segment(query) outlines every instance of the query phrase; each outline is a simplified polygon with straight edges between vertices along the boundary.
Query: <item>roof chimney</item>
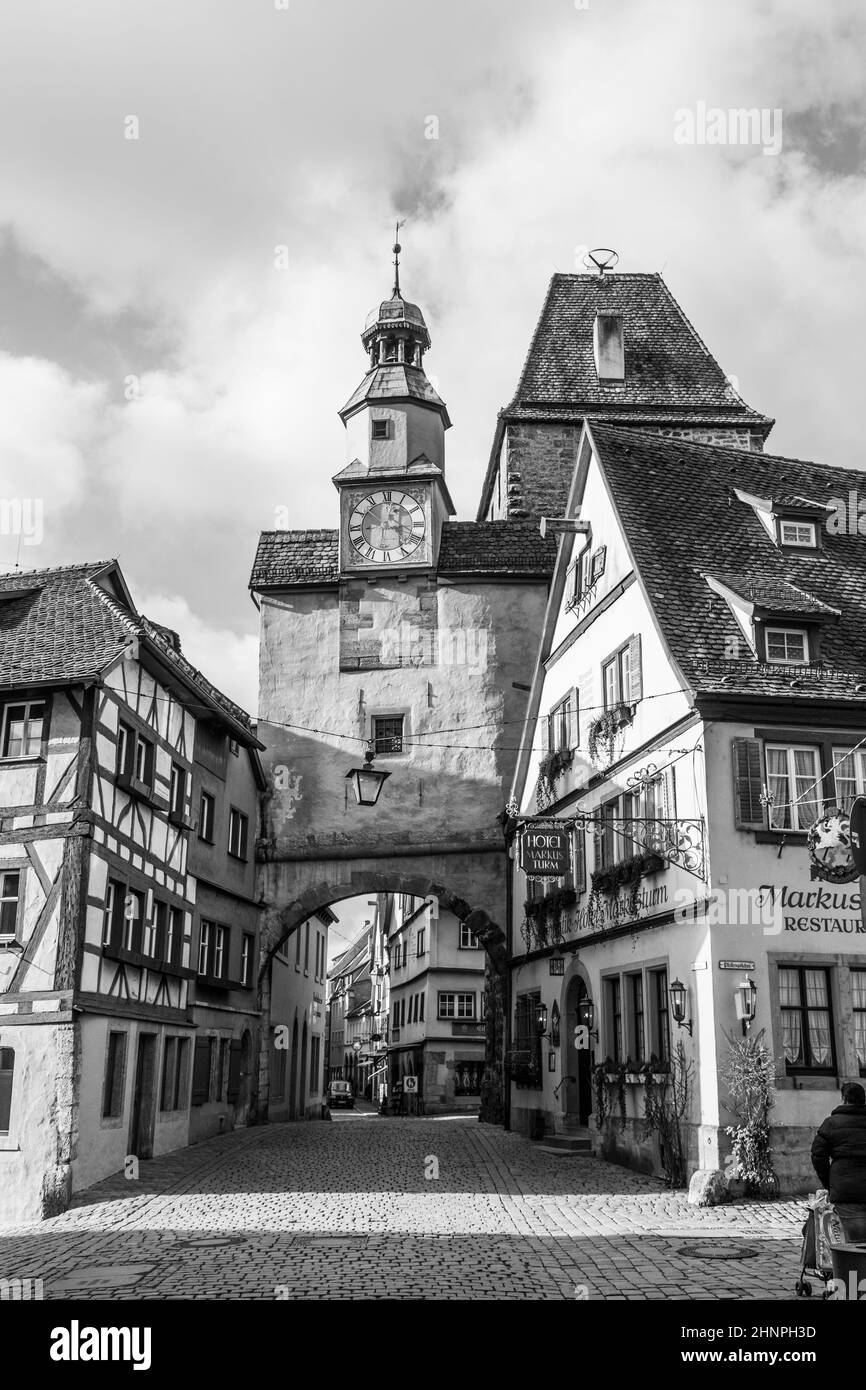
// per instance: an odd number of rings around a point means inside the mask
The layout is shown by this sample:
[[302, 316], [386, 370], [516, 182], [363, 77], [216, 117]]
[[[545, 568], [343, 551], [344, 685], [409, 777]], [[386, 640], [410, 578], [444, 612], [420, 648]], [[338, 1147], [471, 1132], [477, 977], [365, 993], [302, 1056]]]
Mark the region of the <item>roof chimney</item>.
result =
[[623, 314], [597, 313], [594, 323], [593, 341], [595, 364], [599, 380], [608, 380], [623, 381], [625, 377]]

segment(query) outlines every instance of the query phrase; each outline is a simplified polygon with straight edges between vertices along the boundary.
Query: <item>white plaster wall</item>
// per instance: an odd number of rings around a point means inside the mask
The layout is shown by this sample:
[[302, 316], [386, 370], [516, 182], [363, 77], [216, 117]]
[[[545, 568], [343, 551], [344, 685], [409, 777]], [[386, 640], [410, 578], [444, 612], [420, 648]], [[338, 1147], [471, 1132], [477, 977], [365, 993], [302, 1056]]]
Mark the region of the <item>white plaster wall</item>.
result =
[[12, 1047], [15, 1053], [10, 1134], [0, 1138], [0, 1225], [41, 1220], [43, 1215], [43, 1179], [57, 1162], [56, 1080], [58, 1068], [57, 1029], [51, 1025], [17, 1026], [0, 1015], [0, 1047]]

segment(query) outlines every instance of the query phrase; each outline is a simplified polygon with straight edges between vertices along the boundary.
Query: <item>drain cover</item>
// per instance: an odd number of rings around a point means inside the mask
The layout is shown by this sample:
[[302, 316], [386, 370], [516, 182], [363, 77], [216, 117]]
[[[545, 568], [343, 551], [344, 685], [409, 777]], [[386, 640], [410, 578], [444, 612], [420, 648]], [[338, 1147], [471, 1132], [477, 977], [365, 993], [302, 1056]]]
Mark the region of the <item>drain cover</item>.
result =
[[213, 1235], [177, 1240], [174, 1248], [188, 1248], [193, 1249], [229, 1246], [243, 1243], [245, 1237], [240, 1235]]
[[704, 1244], [690, 1245], [679, 1248], [678, 1253], [686, 1257], [709, 1260], [743, 1260], [757, 1257], [761, 1252], [755, 1248], [727, 1242], [719, 1241]]
[[89, 1292], [95, 1290], [120, 1288], [134, 1286], [154, 1268], [153, 1264], [119, 1264], [84, 1267], [77, 1268], [75, 1272], [51, 1281], [52, 1288], [67, 1290], [81, 1289]]

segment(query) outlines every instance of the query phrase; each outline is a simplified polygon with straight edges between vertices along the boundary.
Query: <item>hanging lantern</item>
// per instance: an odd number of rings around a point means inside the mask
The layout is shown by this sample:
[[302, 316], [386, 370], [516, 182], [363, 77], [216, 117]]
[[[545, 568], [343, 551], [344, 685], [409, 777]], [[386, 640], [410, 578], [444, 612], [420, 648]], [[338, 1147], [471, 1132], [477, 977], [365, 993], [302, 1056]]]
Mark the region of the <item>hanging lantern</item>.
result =
[[365, 762], [362, 768], [350, 769], [346, 774], [346, 778], [352, 780], [354, 792], [359, 805], [374, 806], [377, 802], [384, 782], [392, 773], [378, 770], [372, 767], [374, 755], [374, 748], [370, 745], [365, 752]]
[[673, 1018], [679, 1027], [687, 1028], [690, 1036], [692, 1035], [692, 1021], [686, 1021], [688, 991], [686, 986], [678, 979], [671, 984], [669, 991]]

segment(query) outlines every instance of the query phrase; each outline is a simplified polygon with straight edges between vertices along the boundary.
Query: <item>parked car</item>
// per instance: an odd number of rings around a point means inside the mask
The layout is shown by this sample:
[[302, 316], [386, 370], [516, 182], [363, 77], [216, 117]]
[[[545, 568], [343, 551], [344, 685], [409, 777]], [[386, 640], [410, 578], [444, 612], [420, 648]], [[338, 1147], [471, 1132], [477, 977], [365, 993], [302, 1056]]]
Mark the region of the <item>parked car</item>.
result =
[[329, 1107], [345, 1106], [351, 1109], [354, 1105], [354, 1094], [352, 1085], [349, 1081], [341, 1080], [333, 1080], [328, 1084], [327, 1095], [327, 1103]]

